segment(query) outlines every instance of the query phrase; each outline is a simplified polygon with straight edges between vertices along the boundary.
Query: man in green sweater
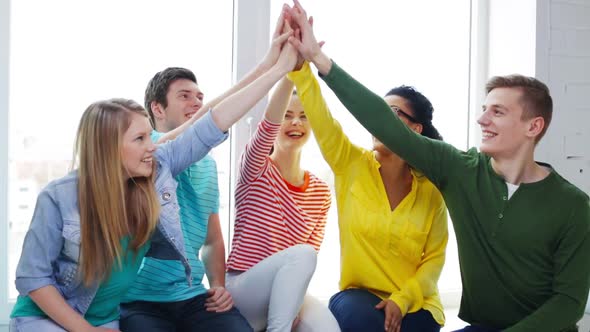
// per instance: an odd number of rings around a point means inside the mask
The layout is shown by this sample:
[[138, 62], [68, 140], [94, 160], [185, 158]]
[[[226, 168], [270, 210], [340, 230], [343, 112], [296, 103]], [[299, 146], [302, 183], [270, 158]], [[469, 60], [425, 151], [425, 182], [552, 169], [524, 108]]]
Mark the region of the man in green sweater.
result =
[[[483, 131], [480, 152], [473, 148], [465, 152], [443, 142], [429, 139], [410, 131], [384, 101], [350, 76], [321, 51], [304, 10], [297, 2], [290, 15], [301, 31], [301, 38], [289, 38], [305, 59], [314, 63], [323, 79], [347, 108], [371, 133], [391, 150], [427, 176], [441, 191], [451, 216], [457, 238], [463, 288], [459, 317], [470, 324], [463, 331], [576, 331], [575, 324], [583, 315], [590, 284], [590, 205], [588, 196], [563, 178], [549, 165], [534, 161], [534, 150], [550, 123], [552, 112], [552, 100], [545, 84], [533, 78], [517, 75], [491, 78], [486, 87], [488, 93], [478, 123]], [[402, 109], [409, 105], [394, 105]]]

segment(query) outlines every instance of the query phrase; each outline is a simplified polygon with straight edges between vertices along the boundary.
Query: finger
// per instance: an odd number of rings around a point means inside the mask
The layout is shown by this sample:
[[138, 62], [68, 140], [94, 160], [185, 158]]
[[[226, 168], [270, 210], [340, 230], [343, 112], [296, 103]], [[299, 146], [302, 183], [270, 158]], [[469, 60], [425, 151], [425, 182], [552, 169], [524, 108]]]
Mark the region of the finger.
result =
[[215, 294], [215, 289], [211, 289], [207, 290], [207, 292], [208, 296], [205, 301], [207, 304], [207, 302], [211, 302], [213, 301], [212, 298]]
[[219, 303], [217, 302], [206, 302], [204, 305], [207, 311], [213, 312], [216, 311], [219, 306]]
[[216, 288], [211, 296], [206, 299], [210, 301], [208, 302], [217, 302], [219, 298], [220, 298], [222, 294], [222, 290], [217, 288]]
[[386, 307], [384, 311], [385, 315], [385, 319], [384, 328], [386, 331], [390, 331], [391, 327], [392, 329], [393, 318], [391, 313]]
[[293, 28], [292, 28], [290, 23], [288, 22], [290, 21], [284, 20], [284, 27], [283, 31], [286, 32], [293, 31]]
[[296, 7], [294, 7], [294, 10], [290, 11], [291, 16], [298, 25], [300, 26], [304, 24], [308, 24], [308, 22], [305, 13], [304, 13]]
[[318, 43], [320, 48], [322, 48], [324, 46], [325, 42], [326, 41], [321, 41]]
[[231, 309], [233, 305], [233, 301], [230, 296], [230, 298], [224, 299], [226, 300], [219, 304], [216, 311], [219, 312], [223, 312], [227, 311]]
[[281, 45], [292, 36], [293, 32], [294, 31], [289, 31], [282, 34], [278, 37], [273, 40], [273, 44], [277, 45]]
[[386, 306], [386, 302], [384, 301], [382, 301], [378, 303], [375, 307], [377, 309], [382, 309]]
[[301, 4], [298, 0], [294, 0], [294, 2], [295, 8], [296, 8], [304, 15], [306, 15], [306, 13]]
[[273, 38], [275, 38], [280, 35], [283, 28], [283, 25], [285, 21], [285, 7], [289, 5], [285, 4], [283, 6], [283, 10], [281, 10], [281, 13], [276, 24], [274, 33], [273, 34]]
[[299, 53], [301, 53], [304, 51], [304, 47], [300, 40], [294, 37], [290, 37], [288, 40], [288, 42], [296, 48]]
[[226, 298], [222, 299], [221, 299], [215, 302], [205, 306], [207, 310], [208, 311], [217, 312], [221, 312], [229, 310], [232, 306], [233, 305], [233, 301], [230, 296]]
[[219, 298], [217, 302], [220, 303], [225, 303], [229, 301], [231, 301], [231, 294], [226, 290], [224, 290]]
[[314, 23], [313, 16], [310, 16], [308, 20], [309, 23], [312, 28], [313, 26], [313, 21]]

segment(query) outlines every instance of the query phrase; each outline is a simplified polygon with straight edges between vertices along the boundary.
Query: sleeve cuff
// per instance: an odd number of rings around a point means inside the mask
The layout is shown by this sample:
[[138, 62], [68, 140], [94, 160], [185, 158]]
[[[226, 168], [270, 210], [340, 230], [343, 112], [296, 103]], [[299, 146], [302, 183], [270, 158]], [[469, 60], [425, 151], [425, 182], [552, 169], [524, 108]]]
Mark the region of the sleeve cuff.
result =
[[390, 294], [389, 300], [390, 300], [396, 303], [400, 309], [401, 313], [404, 318], [407, 313], [409, 308], [408, 301], [405, 297], [401, 292], [398, 292], [391, 295]]
[[24, 295], [29, 295], [29, 293], [33, 291], [41, 288], [47, 286], [53, 286], [57, 288], [56, 284], [54, 279], [50, 277], [34, 278], [23, 278], [21, 277], [16, 279], [15, 284], [19, 294]]
[[217, 126], [213, 120], [212, 115], [212, 108], [208, 112], [191, 127], [196, 133], [196, 134], [200, 139], [206, 146], [212, 147], [216, 146], [224, 141], [229, 137], [228, 132], [222, 132]]
[[400, 291], [392, 293], [389, 298], [391, 300], [395, 302], [400, 308], [402, 315], [405, 316], [409, 310], [413, 312], [418, 309], [422, 308], [424, 300], [421, 288], [415, 279], [411, 278], [412, 279], [407, 280], [403, 287]]
[[304, 80], [307, 76], [312, 74], [311, 69], [309, 62], [305, 61], [301, 69], [299, 70], [288, 73], [287, 78], [295, 83], [296, 82], [300, 82]]
[[313, 79], [313, 74], [311, 70], [310, 64], [306, 61], [302, 67], [299, 71], [293, 71], [288, 74], [287, 77], [290, 80], [295, 84], [297, 90], [297, 94], [301, 97], [304, 93], [304, 92], [308, 90], [312, 83]]
[[319, 77], [323, 79], [326, 83], [330, 83], [338, 79], [338, 78], [342, 73], [342, 69], [338, 66], [336, 62], [331, 59], [332, 63], [332, 65], [330, 70], [327, 75], [322, 75], [319, 71], [318, 73]]

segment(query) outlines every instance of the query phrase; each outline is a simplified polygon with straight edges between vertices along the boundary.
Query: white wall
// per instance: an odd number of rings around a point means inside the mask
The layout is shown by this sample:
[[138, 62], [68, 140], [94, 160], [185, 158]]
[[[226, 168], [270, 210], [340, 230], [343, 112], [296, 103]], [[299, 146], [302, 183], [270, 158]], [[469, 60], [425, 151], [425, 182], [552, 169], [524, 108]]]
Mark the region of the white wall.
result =
[[590, 44], [590, 0], [537, 0], [537, 34], [536, 75], [546, 83], [551, 91], [554, 102], [554, 110], [553, 119], [545, 138], [541, 142], [537, 152], [537, 159], [546, 161], [552, 164], [562, 176], [590, 194]]
[[[551, 91], [554, 103], [553, 119], [545, 138], [541, 142], [537, 150], [536, 159], [550, 162], [560, 174], [590, 195], [590, 106], [588, 102], [590, 95], [590, 0], [537, 0], [537, 25], [536, 76], [545, 82]], [[590, 315], [587, 314], [579, 324], [579, 331], [585, 332], [590, 331]]]

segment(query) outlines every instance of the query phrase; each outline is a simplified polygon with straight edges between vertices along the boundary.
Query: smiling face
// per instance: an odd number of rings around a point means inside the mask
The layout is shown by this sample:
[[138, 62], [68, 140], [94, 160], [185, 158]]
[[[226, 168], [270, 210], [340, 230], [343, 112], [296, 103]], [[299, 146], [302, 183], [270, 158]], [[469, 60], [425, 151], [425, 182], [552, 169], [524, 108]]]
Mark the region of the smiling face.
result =
[[154, 115], [158, 120], [156, 126], [157, 131], [166, 132], [174, 129], [190, 119], [203, 105], [203, 101], [204, 95], [196, 83], [187, 79], [179, 79], [171, 83], [166, 94], [167, 107], [163, 107], [162, 104], [154, 102], [152, 108]]
[[500, 157], [512, 157], [524, 146], [534, 145], [534, 136], [531, 137], [531, 125], [535, 118], [529, 120], [523, 119], [523, 106], [521, 100], [522, 93], [520, 89], [514, 88], [503, 87], [491, 90], [487, 96], [483, 108], [483, 112], [477, 121], [481, 128], [482, 132], [482, 138], [480, 150], [490, 156], [495, 158]]
[[309, 140], [310, 126], [304, 112], [303, 106], [297, 96], [293, 95], [284, 117], [284, 119], [281, 125], [279, 134], [276, 139], [275, 144], [284, 149], [299, 149]]
[[121, 138], [121, 157], [123, 169], [123, 173], [126, 178], [137, 177], [148, 177], [152, 174], [153, 168], [153, 153], [156, 148], [150, 137], [152, 128], [147, 117], [137, 113], [130, 114], [130, 125]]

